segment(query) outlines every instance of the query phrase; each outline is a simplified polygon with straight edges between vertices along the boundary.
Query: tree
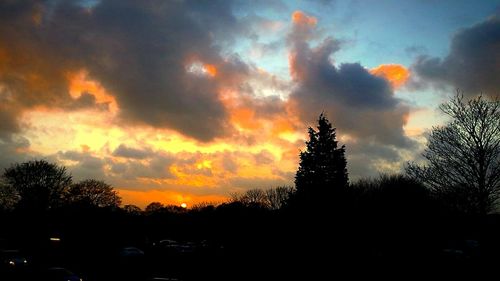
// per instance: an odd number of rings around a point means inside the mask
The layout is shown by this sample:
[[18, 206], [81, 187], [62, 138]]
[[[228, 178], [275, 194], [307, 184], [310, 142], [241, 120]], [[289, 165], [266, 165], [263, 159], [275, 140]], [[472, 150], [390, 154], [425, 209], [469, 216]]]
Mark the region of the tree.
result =
[[17, 192], [12, 186], [7, 184], [3, 181], [0, 178], [0, 210], [9, 210], [13, 209], [18, 202], [19, 200], [19, 196]]
[[267, 207], [266, 195], [264, 190], [260, 189], [252, 189], [248, 190], [238, 198], [234, 198], [235, 200], [233, 201], [238, 201], [242, 203], [247, 206], [260, 207]]
[[158, 212], [164, 208], [164, 205], [162, 203], [158, 202], [153, 202], [146, 206], [145, 211], [146, 213], [150, 214]]
[[284, 187], [279, 187], [267, 189], [250, 189], [243, 193], [234, 193], [230, 194], [230, 203], [239, 203], [247, 207], [257, 207], [269, 209], [276, 210], [280, 209], [287, 204], [291, 196], [294, 192], [294, 187], [282, 186]]
[[294, 188], [289, 186], [281, 186], [275, 188], [267, 189], [265, 192], [266, 197], [267, 205], [271, 210], [278, 210], [284, 207], [288, 202], [291, 196], [294, 192]]
[[122, 209], [128, 214], [135, 215], [140, 215], [142, 212], [141, 208], [135, 205], [131, 204], [126, 204], [128, 205], [124, 205]]
[[406, 168], [407, 175], [423, 182], [434, 194], [444, 199], [454, 207], [466, 212], [476, 214], [486, 214], [493, 211], [500, 195], [500, 101], [487, 99], [481, 96], [465, 102], [462, 93], [457, 90], [457, 95], [448, 102], [440, 106], [441, 111], [452, 119], [445, 125], [433, 128], [428, 138], [427, 147], [422, 156], [427, 160], [427, 164], [421, 165], [414, 163], [409, 163]]
[[2, 176], [5, 183], [15, 190], [19, 197], [18, 207], [43, 210], [61, 206], [63, 202], [64, 195], [68, 189], [72, 182], [72, 177], [67, 172], [65, 167], [50, 163], [44, 160], [34, 160], [19, 164], [17, 163], [8, 168], [6, 168]]
[[92, 179], [88, 179], [79, 182], [70, 186], [67, 192], [67, 199], [69, 203], [76, 204], [81, 204], [93, 206], [98, 207], [118, 207], [121, 203], [121, 199], [117, 193], [112, 186], [102, 181]]
[[309, 200], [314, 198], [319, 199], [325, 199], [334, 193], [344, 190], [348, 185], [348, 175], [346, 167], [345, 150], [345, 146], [338, 147], [338, 142], [336, 139], [336, 130], [322, 112], [318, 119], [318, 123], [317, 130], [310, 127], [308, 128], [309, 139], [306, 143], [306, 151], [300, 152], [300, 161], [298, 170], [295, 177], [295, 183], [298, 197], [306, 198]]

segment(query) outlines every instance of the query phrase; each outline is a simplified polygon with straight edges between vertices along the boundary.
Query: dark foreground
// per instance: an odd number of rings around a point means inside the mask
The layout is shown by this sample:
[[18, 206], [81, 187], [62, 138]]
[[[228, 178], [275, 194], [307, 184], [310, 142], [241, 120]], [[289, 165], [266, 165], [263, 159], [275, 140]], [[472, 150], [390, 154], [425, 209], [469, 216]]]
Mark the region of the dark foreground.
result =
[[1, 244], [2, 262], [0, 280], [237, 280], [332, 280], [338, 277], [370, 277], [391, 275], [405, 279], [421, 276], [425, 278], [440, 277], [448, 278], [468, 276], [476, 280], [495, 272], [500, 262], [500, 217], [492, 215], [481, 218], [416, 214], [383, 215], [376, 212], [368, 212], [337, 215], [320, 215], [313, 213], [277, 212], [228, 204], [222, 207], [182, 213], [130, 214], [115, 210], [97, 209], [70, 209], [44, 213], [17, 212], [2, 215]]

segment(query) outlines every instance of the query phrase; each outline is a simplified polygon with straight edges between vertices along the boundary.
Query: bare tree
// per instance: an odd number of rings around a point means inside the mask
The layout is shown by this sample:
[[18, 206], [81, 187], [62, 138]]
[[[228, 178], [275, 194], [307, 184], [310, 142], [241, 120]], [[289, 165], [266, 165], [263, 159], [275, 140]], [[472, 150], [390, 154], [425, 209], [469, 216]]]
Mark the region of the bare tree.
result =
[[212, 210], [216, 208], [217, 206], [221, 205], [221, 203], [216, 201], [211, 201], [213, 202], [208, 201], [204, 201], [194, 204], [191, 208], [191, 210], [195, 211]]
[[450, 117], [451, 121], [446, 125], [433, 128], [428, 138], [428, 145], [422, 156], [427, 160], [427, 164], [422, 166], [414, 163], [409, 163], [406, 168], [407, 175], [423, 182], [435, 194], [441, 196], [456, 207], [471, 213], [485, 214], [494, 210], [496, 204], [500, 196], [500, 103], [498, 99], [491, 100], [481, 96], [465, 102], [462, 93], [457, 90], [457, 95], [448, 102], [440, 106], [441, 111]]
[[231, 193], [230, 196], [230, 202], [238, 202], [244, 205], [249, 206], [268, 207], [268, 203], [266, 193], [264, 190], [255, 188], [257, 189], [251, 189], [242, 194], [238, 193]]
[[121, 199], [117, 193], [112, 186], [102, 181], [92, 179], [88, 179], [79, 182], [70, 186], [67, 193], [67, 200], [71, 203], [75, 203], [86, 204], [98, 207], [118, 207], [121, 203]]
[[283, 187], [278, 187], [269, 189], [265, 191], [266, 198], [267, 204], [268, 207], [273, 210], [277, 210], [283, 208], [287, 203], [294, 191], [294, 187], [285, 186], [281, 186]]
[[248, 190], [244, 193], [230, 193], [230, 202], [238, 202], [243, 204], [247, 206], [255, 206], [267, 208], [272, 210], [276, 210], [282, 208], [288, 201], [295, 190], [291, 187], [284, 186], [280, 187], [268, 189], [252, 189]]
[[243, 198], [243, 202], [250, 205], [250, 204], [259, 205], [266, 205], [266, 195], [263, 189], [250, 189], [244, 194]]
[[18, 205], [24, 208], [37, 209], [47, 209], [57, 207], [63, 204], [64, 195], [68, 189], [72, 182], [72, 177], [67, 172], [66, 168], [43, 160], [36, 160], [18, 164], [18, 162], [5, 170], [2, 177], [5, 183], [15, 190], [19, 197], [19, 201]]

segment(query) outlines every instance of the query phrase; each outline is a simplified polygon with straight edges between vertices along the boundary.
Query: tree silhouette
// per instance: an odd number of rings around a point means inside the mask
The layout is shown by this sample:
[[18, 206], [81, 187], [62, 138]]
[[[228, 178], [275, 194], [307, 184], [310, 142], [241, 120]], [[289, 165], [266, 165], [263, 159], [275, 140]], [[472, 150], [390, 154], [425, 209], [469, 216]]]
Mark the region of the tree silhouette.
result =
[[283, 208], [288, 202], [290, 198], [294, 192], [294, 187], [283, 186], [279, 187], [267, 189], [250, 189], [243, 193], [234, 193], [230, 194], [230, 203], [238, 203], [248, 207], [257, 207], [264, 208], [272, 210], [277, 210]]
[[155, 213], [163, 209], [164, 207], [164, 205], [162, 203], [158, 202], [153, 202], [149, 204], [148, 204], [145, 209], [145, 212], [149, 214]]
[[13, 209], [19, 200], [19, 196], [17, 192], [13, 186], [7, 184], [2, 180], [0, 178], [0, 210], [9, 210]]
[[135, 205], [131, 204], [126, 204], [128, 205], [125, 205], [121, 208], [127, 213], [133, 215], [140, 215], [142, 213], [142, 209], [139, 207]]
[[294, 189], [293, 187], [287, 186], [281, 186], [274, 188], [268, 189], [265, 191], [266, 199], [268, 207], [272, 210], [278, 210], [283, 208], [288, 202], [290, 198], [293, 194], [295, 190]]
[[72, 177], [67, 173], [66, 168], [43, 160], [35, 160], [19, 164], [14, 164], [10, 167], [5, 169], [3, 176], [4, 182], [14, 189], [19, 196], [18, 206], [24, 208], [45, 210], [63, 205], [64, 195], [68, 189], [72, 182]]
[[246, 193], [241, 194], [237, 193], [231, 194], [231, 201], [233, 202], [237, 202], [241, 203], [246, 206], [257, 207], [262, 207], [267, 208], [267, 200], [265, 191], [261, 189], [256, 188], [254, 189], [250, 189], [245, 192]]
[[300, 162], [298, 170], [295, 177], [295, 183], [298, 197], [308, 200], [315, 199], [325, 199], [345, 189], [348, 185], [348, 175], [346, 167], [345, 150], [345, 146], [338, 147], [338, 142], [336, 139], [336, 130], [329, 121], [323, 112], [318, 119], [317, 131], [311, 127], [308, 128], [309, 139], [306, 143], [306, 150], [300, 153]]
[[407, 174], [418, 180], [420, 180], [435, 194], [442, 197], [456, 209], [470, 213], [485, 214], [493, 210], [500, 195], [500, 100], [488, 100], [481, 96], [465, 102], [462, 94], [457, 90], [457, 95], [448, 102], [440, 106], [441, 111], [450, 117], [451, 121], [444, 126], [434, 127], [428, 138], [428, 145], [422, 156], [427, 160], [427, 164], [421, 166], [415, 163], [409, 163], [406, 168]]
[[80, 204], [93, 206], [98, 207], [118, 207], [121, 203], [121, 199], [111, 185], [108, 184], [103, 181], [96, 180], [92, 179], [88, 179], [79, 182], [70, 186], [67, 193], [67, 199], [69, 203], [76, 204]]

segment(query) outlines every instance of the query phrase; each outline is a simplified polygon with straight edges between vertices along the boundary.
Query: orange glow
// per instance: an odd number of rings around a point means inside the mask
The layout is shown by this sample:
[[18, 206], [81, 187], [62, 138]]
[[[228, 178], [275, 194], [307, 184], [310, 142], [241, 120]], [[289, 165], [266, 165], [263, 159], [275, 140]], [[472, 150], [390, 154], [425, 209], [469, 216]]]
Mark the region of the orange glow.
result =
[[210, 64], [204, 64], [204, 68], [207, 74], [211, 76], [211, 77], [215, 77], [217, 74], [217, 69], [214, 65]]
[[293, 79], [294, 80], [298, 81], [302, 79], [301, 73], [297, 70], [296, 63], [296, 56], [294, 53], [290, 53], [288, 56], [288, 61], [289, 65], [290, 75]]
[[315, 17], [306, 15], [306, 14], [301, 11], [297, 11], [299, 10], [292, 12], [292, 22], [297, 25], [303, 25], [314, 26], [317, 24], [317, 20]]
[[106, 91], [106, 90], [99, 82], [89, 79], [88, 74], [85, 70], [79, 70], [81, 71], [69, 73], [67, 76], [69, 81], [69, 90], [71, 97], [75, 99], [81, 96], [82, 92], [86, 92], [93, 95], [98, 103], [109, 103], [109, 108], [112, 113], [116, 113], [118, 110], [116, 99]]
[[90, 147], [88, 145], [84, 144], [80, 145], [80, 146], [82, 150], [82, 152], [86, 153], [90, 151]]
[[236, 124], [238, 126], [243, 129], [256, 129], [260, 127], [258, 123], [254, 118], [256, 113], [252, 110], [248, 108], [239, 108], [237, 109], [236, 109], [231, 112], [231, 116], [232, 122]]
[[210, 169], [212, 168], [212, 164], [210, 160], [204, 160], [196, 164], [197, 169]]
[[404, 85], [410, 77], [410, 73], [408, 69], [401, 65], [397, 64], [383, 64], [371, 69], [370, 73], [377, 76], [382, 77], [389, 81], [393, 89], [397, 89]]
[[118, 192], [122, 199], [124, 205], [129, 204], [133, 204], [143, 208], [152, 202], [160, 202], [166, 205], [173, 205], [182, 206], [182, 204], [192, 206], [199, 203], [208, 202], [218, 203], [227, 201], [229, 199], [225, 196], [213, 195], [200, 195], [181, 193], [169, 190], [135, 190], [117, 189]]
[[293, 132], [295, 131], [293, 125], [286, 119], [280, 119], [273, 122], [273, 133], [277, 134]]

